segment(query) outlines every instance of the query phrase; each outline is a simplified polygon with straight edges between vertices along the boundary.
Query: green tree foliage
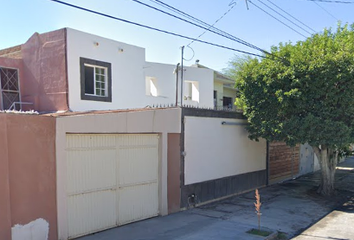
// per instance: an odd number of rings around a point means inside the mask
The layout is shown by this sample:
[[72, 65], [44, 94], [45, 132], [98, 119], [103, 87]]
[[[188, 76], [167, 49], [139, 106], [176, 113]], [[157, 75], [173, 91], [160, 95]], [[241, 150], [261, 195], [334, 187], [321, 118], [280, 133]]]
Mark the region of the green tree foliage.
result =
[[232, 61], [228, 72], [236, 81], [236, 86], [239, 90], [239, 96], [236, 100], [236, 105], [243, 110], [250, 123], [248, 128], [251, 139], [265, 138], [270, 141], [283, 141], [292, 146], [296, 144], [308, 142], [314, 149], [320, 161], [322, 172], [322, 181], [319, 190], [322, 194], [329, 195], [334, 192], [334, 176], [339, 150], [354, 142], [354, 25], [338, 26], [336, 31], [327, 30], [295, 44], [287, 43], [272, 48], [271, 54], [262, 59], [250, 58]]

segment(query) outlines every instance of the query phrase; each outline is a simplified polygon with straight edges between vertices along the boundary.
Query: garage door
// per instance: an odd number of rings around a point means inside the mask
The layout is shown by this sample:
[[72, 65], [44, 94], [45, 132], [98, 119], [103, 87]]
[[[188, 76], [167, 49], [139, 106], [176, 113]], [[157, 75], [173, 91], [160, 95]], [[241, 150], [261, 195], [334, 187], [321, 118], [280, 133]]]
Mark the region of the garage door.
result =
[[67, 134], [67, 193], [69, 238], [77, 237], [109, 228], [158, 215], [158, 135], [154, 134]]

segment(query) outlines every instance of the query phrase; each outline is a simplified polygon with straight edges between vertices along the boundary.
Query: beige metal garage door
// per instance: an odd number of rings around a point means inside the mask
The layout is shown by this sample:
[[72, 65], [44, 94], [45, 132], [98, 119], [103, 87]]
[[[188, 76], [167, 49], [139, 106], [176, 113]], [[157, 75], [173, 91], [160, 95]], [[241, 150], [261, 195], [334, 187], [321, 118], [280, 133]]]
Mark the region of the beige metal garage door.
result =
[[69, 238], [77, 237], [109, 228], [158, 215], [158, 135], [154, 134], [67, 134], [67, 188], [68, 222]]

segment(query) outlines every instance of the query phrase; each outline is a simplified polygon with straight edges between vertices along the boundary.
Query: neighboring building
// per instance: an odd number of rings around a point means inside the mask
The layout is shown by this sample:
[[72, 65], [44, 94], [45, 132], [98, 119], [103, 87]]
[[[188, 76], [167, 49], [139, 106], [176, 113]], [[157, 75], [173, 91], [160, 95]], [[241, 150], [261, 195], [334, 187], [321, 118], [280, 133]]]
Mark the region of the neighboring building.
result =
[[[235, 87], [235, 81], [232, 79], [217, 71], [213, 70], [214, 80], [214, 88], [213, 95], [214, 105], [214, 109], [219, 110], [236, 110], [236, 107], [234, 103], [237, 95], [237, 91]], [[203, 69], [210, 69], [200, 64], [198, 59], [195, 64], [191, 66]]]
[[[11, 48], [0, 50], [1, 96], [0, 109], [14, 109], [35, 110], [41, 112], [104, 110], [142, 108], [157, 105], [181, 105], [181, 69], [174, 65], [155, 63], [145, 61], [145, 49], [72, 29], [67, 28], [41, 34], [36, 33], [24, 44]], [[197, 64], [191, 67], [184, 67], [184, 76], [182, 105], [205, 108], [232, 109], [236, 91], [233, 87], [233, 81], [215, 71]]]

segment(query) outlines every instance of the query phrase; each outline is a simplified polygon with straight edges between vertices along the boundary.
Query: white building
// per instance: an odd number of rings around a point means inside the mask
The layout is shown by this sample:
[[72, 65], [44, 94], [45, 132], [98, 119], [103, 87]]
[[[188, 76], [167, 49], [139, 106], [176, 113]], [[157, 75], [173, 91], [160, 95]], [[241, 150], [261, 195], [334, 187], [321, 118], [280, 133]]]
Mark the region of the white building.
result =
[[[142, 108], [155, 105], [170, 105], [181, 104], [181, 69], [175, 65], [147, 62], [145, 60], [145, 49], [72, 29], [67, 29], [67, 46], [69, 105], [70, 110], [75, 111]], [[217, 72], [201, 65], [197, 64], [190, 67], [184, 67], [183, 77], [184, 83], [182, 104], [185, 105], [206, 108], [225, 107], [232, 108], [236, 92], [233, 88], [233, 81]]]

